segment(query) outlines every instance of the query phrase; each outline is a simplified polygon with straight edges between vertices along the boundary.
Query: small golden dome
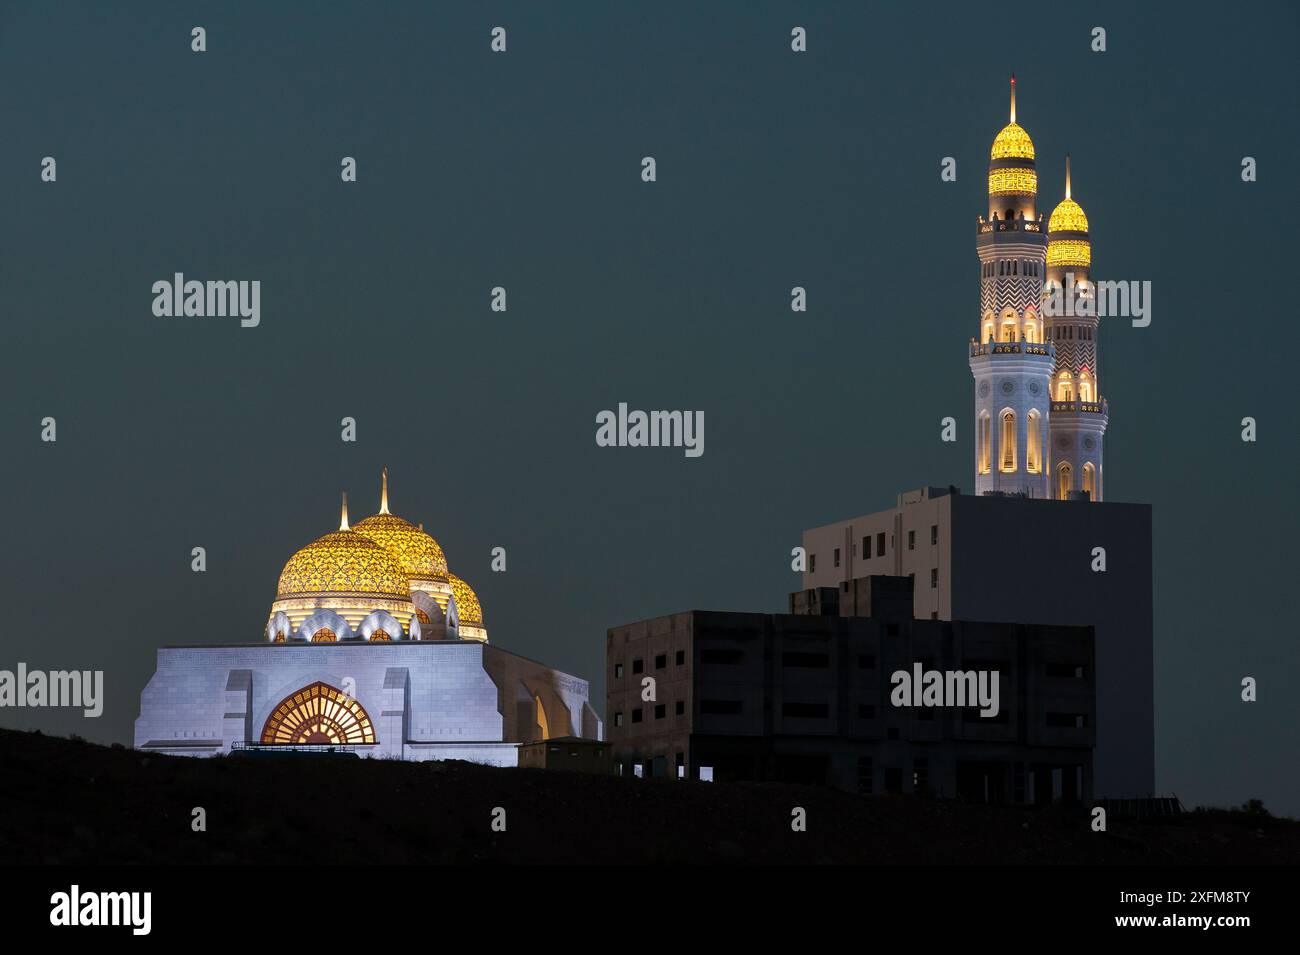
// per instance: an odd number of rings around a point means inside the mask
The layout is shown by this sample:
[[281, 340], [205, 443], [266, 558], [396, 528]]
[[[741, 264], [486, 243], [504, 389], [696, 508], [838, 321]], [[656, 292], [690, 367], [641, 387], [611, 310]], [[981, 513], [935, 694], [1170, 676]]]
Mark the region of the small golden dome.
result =
[[1033, 143], [1027, 132], [1013, 120], [999, 132], [991, 146], [990, 160], [1014, 158], [1032, 160], [1036, 157]]
[[1066, 198], [1056, 206], [1049, 219], [1048, 228], [1049, 233], [1063, 231], [1088, 232], [1088, 222], [1084, 212], [1077, 202], [1070, 198]]
[[483, 615], [480, 603], [473, 589], [463, 580], [454, 574], [450, 574], [449, 578], [461, 623], [477, 625], [483, 625]]
[[366, 536], [351, 530], [344, 529], [324, 535], [295, 553], [286, 564], [280, 576], [276, 599], [296, 596], [330, 594], [362, 595], [409, 601], [410, 591], [407, 578], [398, 562], [389, 552]]
[[436, 580], [446, 578], [449, 569], [443, 550], [434, 538], [403, 519], [391, 514], [381, 513], [366, 518], [355, 525], [356, 531], [386, 550], [396, 559], [408, 579]]

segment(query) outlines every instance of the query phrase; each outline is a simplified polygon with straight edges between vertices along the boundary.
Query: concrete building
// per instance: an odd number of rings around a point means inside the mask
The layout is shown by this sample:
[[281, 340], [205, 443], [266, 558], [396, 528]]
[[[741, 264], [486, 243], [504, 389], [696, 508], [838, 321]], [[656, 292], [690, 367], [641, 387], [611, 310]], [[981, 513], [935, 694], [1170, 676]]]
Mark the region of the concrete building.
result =
[[237, 748], [327, 746], [354, 751], [360, 755], [411, 760], [459, 759], [504, 766], [517, 766], [519, 744], [559, 737], [603, 738], [603, 723], [589, 703], [587, 682], [490, 645], [479, 600], [466, 583], [450, 572], [442, 549], [429, 533], [389, 513], [385, 472], [379, 513], [351, 527], [344, 498], [340, 526], [295, 553], [283, 569], [261, 643], [162, 647], [155, 673], [143, 692], [135, 732], [136, 748], [174, 755], [207, 756], [228, 753]]
[[580, 772], [596, 775], [610, 775], [612, 771], [612, 760], [609, 744], [601, 741], [570, 736], [565, 736], [519, 744], [519, 767]]
[[803, 531], [802, 544], [808, 557], [803, 587], [845, 589], [856, 578], [883, 573], [914, 578], [913, 613], [919, 619], [1089, 626], [1095, 630], [1097, 705], [1095, 783], [1098, 796], [1150, 795], [1154, 787], [1153, 638], [1151, 507], [1143, 504], [962, 495], [955, 488], [928, 487], [899, 495], [893, 508]]
[[[912, 620], [910, 580], [873, 576], [854, 583], [843, 606], [839, 587], [793, 594], [791, 615], [690, 611], [614, 628], [607, 632], [607, 720], [616, 771], [653, 777], [780, 780], [824, 784], [860, 792], [924, 792], [979, 801], [1025, 803], [1086, 798], [1092, 793], [1093, 699], [1093, 642], [1090, 628]], [[995, 716], [982, 716], [974, 706], [895, 706], [891, 674], [919, 665], [926, 671], [980, 670], [999, 673], [999, 706]], [[645, 700], [645, 678], [654, 679], [654, 699]], [[845, 616], [855, 607], [870, 616]]]

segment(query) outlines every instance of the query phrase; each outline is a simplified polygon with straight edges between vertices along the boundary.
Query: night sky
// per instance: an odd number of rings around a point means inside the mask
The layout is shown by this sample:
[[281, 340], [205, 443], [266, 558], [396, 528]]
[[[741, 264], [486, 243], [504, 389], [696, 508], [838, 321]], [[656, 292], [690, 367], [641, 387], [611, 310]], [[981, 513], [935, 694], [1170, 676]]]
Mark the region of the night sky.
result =
[[[1287, 2], [1233, 7], [1026, 4], [1019, 7], [771, 3], [258, 5], [161, 3], [7, 4], [0, 8], [3, 210], [0, 214], [1, 498], [6, 505], [0, 669], [104, 669], [106, 706], [98, 721], [71, 710], [0, 710], [0, 725], [127, 743], [159, 644], [258, 641], [286, 559], [337, 523], [339, 490], [349, 491], [354, 521], [377, 510], [380, 467], [390, 468], [393, 512], [427, 526], [481, 598], [493, 643], [590, 680], [593, 704], [603, 710], [606, 628], [683, 609], [780, 611], [800, 579], [789, 566], [801, 529], [891, 506], [898, 492], [930, 483], [973, 489], [972, 381], [965, 350], [979, 323], [975, 218], [984, 211], [989, 143], [1007, 120], [1007, 74], [1018, 74], [1018, 117], [1037, 145], [1040, 209], [1062, 198], [1064, 153], [1072, 152], [1074, 193], [1090, 219], [1095, 278], [1153, 282], [1151, 327], [1102, 321], [1100, 386], [1110, 405], [1104, 486], [1108, 500], [1151, 502], [1154, 515], [1157, 787], [1192, 804], [1238, 804], [1255, 796], [1276, 812], [1300, 813], [1294, 541], [1298, 538], [1295, 361], [1297, 11]], [[151, 285], [179, 271], [192, 278], [262, 281], [261, 323], [153, 316]], [[638, 409], [703, 409], [706, 450], [597, 448], [594, 415], [621, 402]], [[1015, 567], [1025, 586], [1052, 586], [1051, 567]], [[340, 182], [341, 157], [357, 157], [359, 182]], [[940, 442], [940, 419], [957, 418], [960, 442]], [[790, 312], [792, 286], [808, 288], [808, 313]], [[809, 52], [790, 52], [792, 26], [807, 27]], [[1259, 702], [1240, 702], [1241, 677], [1257, 678]], [[488, 49], [494, 25], [508, 28], [508, 53]], [[1241, 157], [1257, 158], [1259, 182], [1241, 182]], [[189, 50], [194, 25], [208, 29], [208, 53]], [[1258, 443], [1239, 439], [1245, 415], [1259, 419]], [[356, 417], [359, 441], [340, 441], [341, 417]], [[508, 312], [489, 310], [490, 289], [507, 288]], [[940, 182], [942, 157], [957, 158], [958, 182]], [[57, 418], [58, 442], [40, 442], [42, 417]], [[507, 548], [508, 572], [490, 572], [492, 547]], [[640, 159], [655, 156], [659, 181], [642, 183]], [[57, 159], [57, 183], [39, 181], [43, 156]], [[192, 547], [207, 548], [208, 572], [190, 571]], [[1096, 25], [1108, 29], [1107, 53], [1088, 49]]]

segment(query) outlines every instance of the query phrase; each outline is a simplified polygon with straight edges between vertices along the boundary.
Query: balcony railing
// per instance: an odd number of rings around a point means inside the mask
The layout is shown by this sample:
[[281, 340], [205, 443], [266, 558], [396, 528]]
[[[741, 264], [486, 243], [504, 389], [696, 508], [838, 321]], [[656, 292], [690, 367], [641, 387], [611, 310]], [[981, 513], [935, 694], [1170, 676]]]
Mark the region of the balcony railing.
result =
[[973, 357], [991, 354], [1018, 354], [1035, 355], [1049, 357], [1055, 355], [1056, 351], [1052, 343], [1007, 342], [1003, 341], [977, 342], [971, 340], [969, 356]]
[[1051, 401], [1050, 412], [1078, 412], [1105, 415], [1109, 414], [1106, 399], [1097, 402], [1076, 400], [1072, 401]]
[[979, 234], [983, 234], [1020, 231], [1031, 233], [1043, 233], [1045, 224], [1039, 220], [1014, 219], [991, 221], [980, 220], [977, 227]]

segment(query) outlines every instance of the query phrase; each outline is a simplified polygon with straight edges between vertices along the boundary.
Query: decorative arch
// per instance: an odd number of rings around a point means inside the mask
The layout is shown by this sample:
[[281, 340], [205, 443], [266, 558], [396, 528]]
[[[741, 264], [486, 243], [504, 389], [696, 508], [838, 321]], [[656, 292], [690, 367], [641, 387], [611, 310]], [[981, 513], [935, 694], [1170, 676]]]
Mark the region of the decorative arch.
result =
[[382, 609], [373, 611], [361, 623], [358, 627], [356, 633], [361, 639], [372, 642], [387, 642], [401, 639], [403, 635], [403, 628], [400, 622], [390, 613]]
[[999, 321], [999, 340], [1006, 342], [1015, 342], [1019, 340], [1020, 332], [1019, 317], [1014, 309], [1008, 308], [1003, 311]]
[[1000, 414], [999, 459], [999, 470], [1005, 473], [1014, 473], [1017, 469], [1017, 449], [1016, 416], [1014, 411], [1010, 409], [1004, 409]]
[[1080, 373], [1079, 388], [1079, 400], [1086, 402], [1093, 402], [1093, 385], [1091, 377], [1085, 367]]
[[1073, 489], [1073, 475], [1071, 465], [1067, 462], [1062, 462], [1057, 469], [1058, 499], [1063, 500], [1067, 500]]
[[[319, 609], [305, 620], [299, 627], [295, 635], [296, 639], [311, 642], [335, 642], [352, 638], [354, 634], [351, 627], [343, 617], [329, 609]], [[328, 631], [334, 639], [326, 638], [322, 631]], [[323, 639], [316, 639], [319, 635]]]
[[260, 738], [261, 743], [271, 745], [331, 744], [336, 745], [366, 745], [376, 743], [373, 721], [358, 700], [319, 680], [287, 696], [272, 711], [265, 722]]
[[1037, 314], [1032, 308], [1026, 310], [1024, 317], [1024, 336], [1027, 343], [1041, 344], [1043, 340], [1040, 328], [1041, 328]]
[[1056, 400], [1061, 401], [1074, 401], [1074, 384], [1070, 372], [1066, 371], [1062, 371], [1058, 377], [1057, 386], [1057, 395]]
[[293, 631], [291, 621], [283, 611], [276, 611], [268, 622], [266, 632], [267, 639], [271, 642], [280, 643], [285, 642]]
[[991, 417], [989, 411], [980, 411], [977, 422], [977, 466], [979, 474], [988, 474], [991, 470]]
[[1026, 470], [1030, 473], [1040, 473], [1042, 469], [1042, 416], [1038, 409], [1031, 409], [1027, 415]]
[[995, 328], [994, 313], [990, 310], [984, 313], [982, 320], [982, 334], [981, 341], [986, 344], [995, 340]]
[[1097, 500], [1096, 483], [1096, 470], [1092, 462], [1086, 462], [1083, 467], [1082, 482], [1082, 490], [1088, 492], [1089, 499], [1093, 501]]

